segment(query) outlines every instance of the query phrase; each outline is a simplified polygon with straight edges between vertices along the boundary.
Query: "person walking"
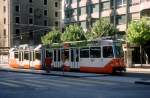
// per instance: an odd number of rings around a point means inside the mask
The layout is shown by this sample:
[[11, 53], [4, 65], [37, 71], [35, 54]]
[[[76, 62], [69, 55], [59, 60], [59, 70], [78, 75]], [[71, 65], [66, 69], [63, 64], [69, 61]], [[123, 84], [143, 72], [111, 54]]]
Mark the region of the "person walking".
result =
[[49, 56], [45, 58], [45, 69], [47, 73], [50, 73], [52, 61], [52, 58]]

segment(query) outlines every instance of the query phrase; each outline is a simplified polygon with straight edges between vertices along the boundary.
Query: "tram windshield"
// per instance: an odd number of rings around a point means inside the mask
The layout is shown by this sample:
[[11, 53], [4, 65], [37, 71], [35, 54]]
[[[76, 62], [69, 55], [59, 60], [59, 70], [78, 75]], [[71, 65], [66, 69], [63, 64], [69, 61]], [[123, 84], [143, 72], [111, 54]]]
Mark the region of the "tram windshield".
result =
[[114, 46], [114, 50], [116, 57], [122, 57], [123, 55], [123, 51], [121, 46]]

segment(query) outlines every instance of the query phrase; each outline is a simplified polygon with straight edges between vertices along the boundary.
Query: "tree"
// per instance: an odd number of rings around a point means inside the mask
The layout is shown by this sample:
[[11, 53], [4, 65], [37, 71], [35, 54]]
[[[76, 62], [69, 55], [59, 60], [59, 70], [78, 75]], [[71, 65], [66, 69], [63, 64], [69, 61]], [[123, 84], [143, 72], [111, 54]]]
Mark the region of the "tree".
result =
[[128, 27], [127, 34], [127, 40], [128, 42], [136, 44], [140, 46], [140, 53], [141, 67], [142, 65], [142, 59], [143, 53], [142, 55], [143, 50], [142, 49], [142, 45], [149, 41], [150, 41], [150, 22], [149, 18], [143, 18], [140, 20], [138, 20], [134, 21], [136, 20], [131, 21], [131, 22]]
[[61, 32], [60, 32], [57, 30], [53, 29], [53, 30], [46, 34], [45, 36], [41, 37], [41, 40], [44, 45], [52, 44], [53, 43], [57, 43], [61, 42]]
[[101, 18], [97, 21], [96, 22], [93, 27], [92, 30], [92, 31], [94, 34], [94, 38], [97, 38], [105, 36], [114, 36], [116, 34], [117, 30], [113, 25], [114, 24], [111, 24], [109, 20], [105, 18]]
[[68, 25], [70, 26], [66, 27], [66, 29], [63, 34], [62, 33], [61, 40], [64, 42], [71, 41], [75, 41], [86, 40], [86, 38], [84, 34], [84, 32], [82, 28], [76, 24], [72, 25]]

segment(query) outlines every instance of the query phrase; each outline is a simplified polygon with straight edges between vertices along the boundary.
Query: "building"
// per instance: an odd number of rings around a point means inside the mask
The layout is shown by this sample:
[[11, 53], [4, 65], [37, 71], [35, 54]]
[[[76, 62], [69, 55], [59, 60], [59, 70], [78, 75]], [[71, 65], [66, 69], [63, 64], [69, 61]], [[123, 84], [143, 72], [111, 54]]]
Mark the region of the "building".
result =
[[89, 28], [96, 20], [102, 17], [106, 17], [107, 18], [118, 28], [120, 32], [122, 32], [126, 31], [127, 25], [131, 19], [141, 19], [139, 18], [143, 15], [150, 16], [150, 0], [64, 0], [64, 23], [67, 24], [78, 23], [85, 29]]
[[[118, 28], [119, 32], [117, 34], [118, 36], [116, 37], [120, 37], [125, 34], [126, 29], [127, 31], [128, 23], [132, 20], [139, 20], [142, 16], [146, 16], [150, 17], [150, 0], [63, 0], [63, 7], [64, 13], [62, 13], [64, 17], [63, 16], [64, 23], [65, 25], [77, 23], [82, 26], [82, 27], [85, 31], [89, 29], [91, 29], [90, 28], [96, 20], [102, 17], [108, 18], [112, 24], [114, 24], [115, 27]], [[126, 63], [127, 61], [128, 66], [132, 67], [132, 63], [134, 65], [138, 63], [138, 64], [140, 63], [139, 52], [139, 47], [135, 47], [134, 49], [125, 53], [127, 59]], [[142, 61], [146, 64], [148, 64], [150, 62], [150, 53], [148, 51], [150, 48], [147, 48], [144, 50], [148, 52], [145, 52], [143, 59], [146, 58], [149, 62], [144, 60]]]
[[52, 27], [56, 27], [59, 29], [61, 28], [60, 24], [61, 14], [60, 10], [61, 6], [61, 0], [0, 0], [0, 42], [0, 47], [11, 47], [15, 45], [24, 44], [30, 44], [35, 45], [40, 43], [41, 41], [41, 36], [48, 32]]

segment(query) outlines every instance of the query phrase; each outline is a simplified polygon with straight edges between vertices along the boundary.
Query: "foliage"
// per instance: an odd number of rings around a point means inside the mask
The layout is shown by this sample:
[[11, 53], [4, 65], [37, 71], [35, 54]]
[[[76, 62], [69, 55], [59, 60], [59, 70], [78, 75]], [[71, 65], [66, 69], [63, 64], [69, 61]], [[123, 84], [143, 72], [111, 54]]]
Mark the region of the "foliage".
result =
[[85, 37], [83, 29], [79, 26], [75, 24], [74, 25], [70, 25], [67, 27], [66, 28], [66, 29], [63, 34], [62, 33], [61, 40], [64, 42], [71, 41], [75, 41], [86, 40], [86, 37]]
[[44, 45], [52, 44], [53, 43], [57, 43], [61, 42], [60, 36], [61, 38], [61, 32], [58, 32], [60, 31], [53, 29], [55, 30], [51, 31], [45, 35], [46, 36], [41, 37], [41, 40]]
[[109, 20], [105, 18], [102, 18], [97, 21], [96, 22], [93, 27], [92, 30], [93, 34], [94, 32], [94, 37], [97, 38], [105, 36], [111, 36], [116, 35], [114, 34], [118, 31], [117, 30], [113, 25], [114, 24], [111, 24]]
[[131, 21], [131, 22], [128, 27], [127, 34], [127, 40], [132, 43], [135, 43], [141, 45], [145, 43], [150, 40], [150, 20], [147, 18], [141, 18], [143, 19], [136, 21], [138, 20], [134, 21], [136, 20]]

